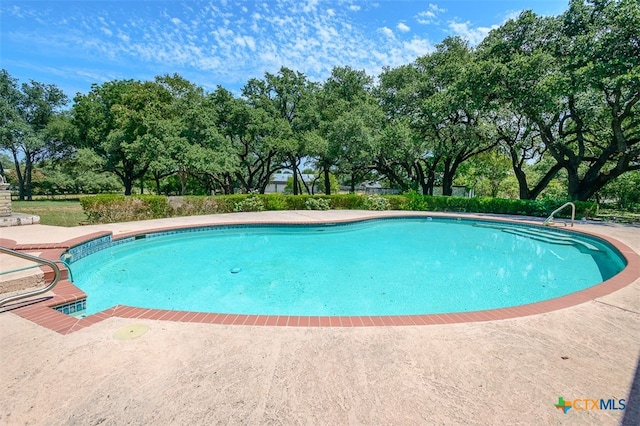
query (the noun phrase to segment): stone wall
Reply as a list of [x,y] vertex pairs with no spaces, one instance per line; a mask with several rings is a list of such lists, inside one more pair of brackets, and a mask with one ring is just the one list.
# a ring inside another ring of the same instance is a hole
[[10,217],[12,213],[11,204],[11,192],[8,190],[0,189],[0,217]]

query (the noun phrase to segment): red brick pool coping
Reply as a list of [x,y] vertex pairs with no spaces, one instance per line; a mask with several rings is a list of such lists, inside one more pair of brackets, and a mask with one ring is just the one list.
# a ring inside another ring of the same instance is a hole
[[[590,301],[609,294],[630,284],[640,277],[640,255],[627,245],[615,239],[591,232],[575,231],[574,232],[593,236],[606,241],[617,249],[626,259],[627,267],[612,278],[590,288],[557,298],[535,303],[513,307],[467,312],[439,314],[385,316],[288,316],[211,313],[150,309],[119,305],[83,318],[76,318],[57,311],[53,307],[87,298],[86,294],[67,280],[68,271],[64,269],[62,279],[52,291],[53,295],[10,304],[0,308],[0,313],[10,312],[58,333],[65,335],[82,329],[112,317],[226,325],[304,327],[358,327],[381,326],[417,326],[492,321],[535,315],[562,309]],[[68,240],[62,243],[30,244],[17,244],[13,240],[0,239],[0,245],[20,251],[39,251],[41,257],[51,260],[58,260],[67,249],[99,237],[113,234],[110,232],[100,232]],[[116,240],[134,235],[161,231],[221,225],[238,225],[238,223],[178,226],[152,229],[119,235]],[[509,220],[481,219],[491,221],[510,223],[523,223]],[[270,222],[267,224],[292,224],[289,222]],[[357,220],[331,221],[332,222],[352,222]],[[53,272],[45,271],[45,276]]]

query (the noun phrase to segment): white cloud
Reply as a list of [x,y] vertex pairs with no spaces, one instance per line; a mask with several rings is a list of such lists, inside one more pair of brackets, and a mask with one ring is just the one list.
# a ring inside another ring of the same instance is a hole
[[251,51],[255,51],[256,43],[255,45],[255,40],[253,37],[247,36],[236,36],[234,39],[234,43],[241,47],[248,47]]
[[[412,27],[403,21],[398,21],[395,26],[369,27],[354,19],[350,12],[360,10],[359,6],[343,2],[332,2],[330,10],[321,6],[326,3],[318,0],[265,0],[247,5],[246,10],[230,5],[226,8],[219,2],[213,2],[201,8],[190,11],[178,8],[154,17],[135,15],[115,19],[110,16],[111,11],[104,12],[105,20],[97,16],[82,15],[65,17],[70,21],[67,27],[54,27],[52,40],[45,39],[40,45],[59,46],[59,51],[71,51],[75,57],[83,53],[105,68],[105,75],[109,69],[125,69],[135,62],[137,69],[129,71],[132,75],[120,74],[118,78],[152,78],[156,75],[177,72],[208,89],[218,85],[239,87],[252,78],[262,78],[265,72],[276,72],[283,65],[306,74],[313,81],[323,81],[335,66],[350,66],[355,69],[363,69],[373,77],[377,76],[385,66],[393,67],[408,63],[433,50],[433,46],[426,38],[414,37],[410,39],[396,37],[394,32],[409,33]],[[107,38],[100,32],[102,28],[117,36]]]
[[411,41],[402,43],[404,47],[407,52],[413,52],[415,57],[423,56],[434,51],[434,47],[428,40],[416,37],[414,37]]
[[416,21],[420,24],[430,24],[434,22],[436,17],[436,15],[433,11],[429,10],[425,11],[423,11],[418,13],[416,17]]
[[318,0],[308,0],[306,4],[303,7],[303,11],[307,13],[314,12],[315,12],[318,4]]
[[446,9],[440,7],[434,4],[430,3],[428,9],[418,13],[416,17],[416,21],[421,24],[430,24],[439,22],[438,15],[446,12]]
[[519,17],[522,12],[522,10],[519,10],[515,11],[511,11],[507,13],[506,13],[504,18],[503,23],[505,23],[510,20],[515,20]]
[[407,32],[410,31],[410,27],[405,24],[401,22],[399,23],[398,23],[396,27],[399,31],[403,32]]
[[383,27],[378,30],[388,37],[392,38],[394,37],[394,33],[393,32],[390,28],[386,27]]
[[253,51],[255,51],[256,45],[255,40],[254,38],[249,36],[245,36],[245,41],[248,47]]
[[130,41],[130,37],[126,34],[122,32],[119,31],[117,37],[125,43],[129,43]]
[[493,25],[490,27],[477,27],[473,28],[470,21],[462,22],[450,21],[448,25],[449,29],[456,35],[460,36],[466,39],[473,45],[477,45],[487,36],[490,31],[499,27],[499,25]]

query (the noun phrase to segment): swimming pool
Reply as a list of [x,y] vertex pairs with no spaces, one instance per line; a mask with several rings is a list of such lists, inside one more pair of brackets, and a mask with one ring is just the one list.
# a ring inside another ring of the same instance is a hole
[[308,225],[257,225],[225,226],[143,234],[120,241],[108,243],[92,254],[82,257],[69,253],[65,257],[74,275],[74,284],[87,293],[87,314],[98,312],[118,304],[146,308],[261,315],[338,316],[365,315],[405,315],[476,311],[522,305],[559,297],[590,287],[610,278],[623,269],[626,263],[620,254],[608,244],[592,237],[546,228],[492,222],[426,218],[422,217],[362,221],[342,224]]

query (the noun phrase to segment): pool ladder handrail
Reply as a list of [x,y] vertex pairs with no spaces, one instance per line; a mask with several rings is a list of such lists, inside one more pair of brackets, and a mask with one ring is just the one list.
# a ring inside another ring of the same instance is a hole
[[[45,293],[53,288],[60,281],[61,275],[60,269],[54,261],[47,260],[40,257],[20,252],[10,249],[4,247],[0,247],[0,253],[11,255],[20,258],[32,261],[42,265],[48,266],[54,270],[54,276],[52,282],[43,288],[23,293],[18,294],[1,299],[0,300],[0,307],[10,302],[15,301]],[[24,269],[23,267],[18,270]]]
[[[568,206],[571,206],[572,210],[571,215],[571,227],[575,226],[574,225],[575,215],[575,204],[571,202],[567,202],[560,207],[555,210],[550,214],[548,218],[543,221],[543,226],[548,226],[553,222],[553,218],[554,214],[555,214],[563,209]],[[566,227],[566,222],[565,225]]]

